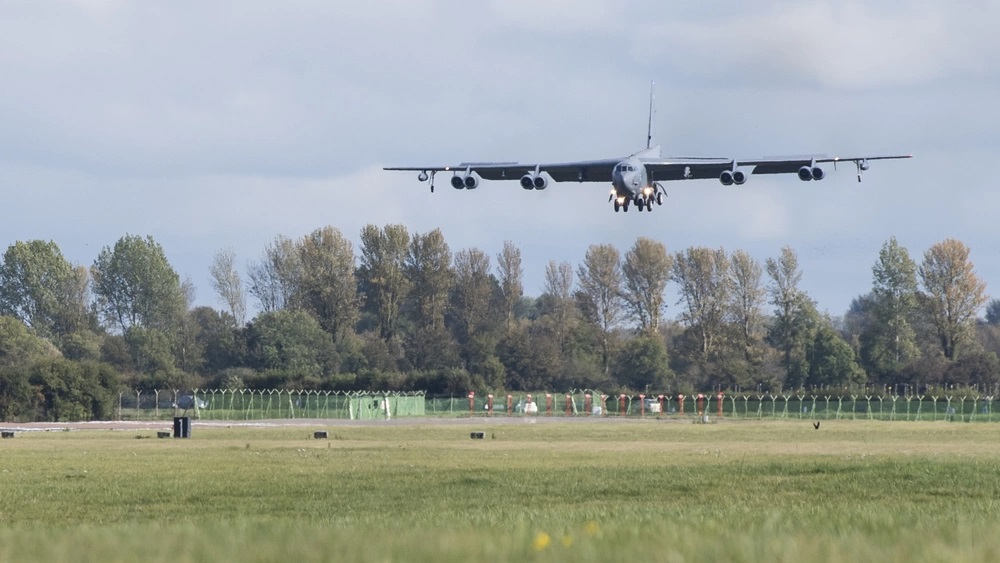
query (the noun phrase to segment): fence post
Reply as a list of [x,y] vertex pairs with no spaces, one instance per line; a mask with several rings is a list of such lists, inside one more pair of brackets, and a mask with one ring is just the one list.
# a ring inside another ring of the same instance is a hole
[[565,414],[567,417],[571,416],[571,395],[567,393],[566,395],[565,393]]

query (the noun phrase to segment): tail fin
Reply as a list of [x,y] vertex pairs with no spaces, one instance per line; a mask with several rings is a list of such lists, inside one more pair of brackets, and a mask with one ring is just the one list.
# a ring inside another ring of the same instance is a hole
[[654,91],[655,82],[651,81],[650,92],[649,118],[648,122],[647,135],[647,149],[651,148],[652,131],[652,127],[654,111],[654,105],[655,89]]

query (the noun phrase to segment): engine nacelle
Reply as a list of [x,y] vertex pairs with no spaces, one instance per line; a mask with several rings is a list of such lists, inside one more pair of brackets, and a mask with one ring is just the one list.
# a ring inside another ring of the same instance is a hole
[[533,185],[534,189],[539,190],[545,190],[548,184],[547,177],[542,174],[533,177]]
[[534,183],[533,176],[529,174],[525,174],[520,180],[520,184],[523,189],[528,190],[534,190]]
[[724,170],[720,175],[720,181],[723,185],[728,186],[732,185],[734,182],[734,176],[733,172],[729,170]]
[[743,169],[738,168],[732,172],[732,180],[734,184],[738,185],[742,185],[749,179],[750,173]]
[[798,176],[800,180],[805,181],[809,181],[813,179],[813,169],[808,166],[802,166],[798,171]]
[[453,188],[461,190],[465,188],[465,184],[464,177],[456,175],[451,178],[450,182]]
[[480,180],[480,176],[475,172],[471,172],[463,178],[463,181],[465,188],[470,190],[475,189],[479,186]]
[[817,166],[811,169],[811,172],[813,179],[818,181],[824,179],[825,173],[823,169]]

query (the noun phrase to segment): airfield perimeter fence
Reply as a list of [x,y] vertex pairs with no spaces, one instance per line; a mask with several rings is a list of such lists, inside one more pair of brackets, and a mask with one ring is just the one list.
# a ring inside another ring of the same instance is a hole
[[205,420],[330,419],[362,420],[401,417],[487,417],[491,416],[684,418],[694,420],[725,418],[741,420],[768,419],[999,422],[1000,413],[994,413],[994,401],[1000,394],[944,390],[919,394],[880,393],[870,390],[836,394],[800,392],[712,393],[688,395],[611,395],[592,390],[576,390],[566,393],[548,393],[472,394],[460,397],[429,397],[423,392],[345,392],[302,390],[199,389],[191,391],[167,390],[123,392],[119,396],[116,415],[121,420],[167,420],[174,416],[185,415]]

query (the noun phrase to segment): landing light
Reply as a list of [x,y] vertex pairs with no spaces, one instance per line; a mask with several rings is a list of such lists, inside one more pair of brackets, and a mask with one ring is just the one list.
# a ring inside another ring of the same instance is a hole
[[650,194],[652,190],[650,187],[646,187],[645,189],[644,187],[643,193],[644,195],[648,195]]
[[616,199],[619,204],[624,204],[625,200],[625,198],[623,197],[620,197]]

